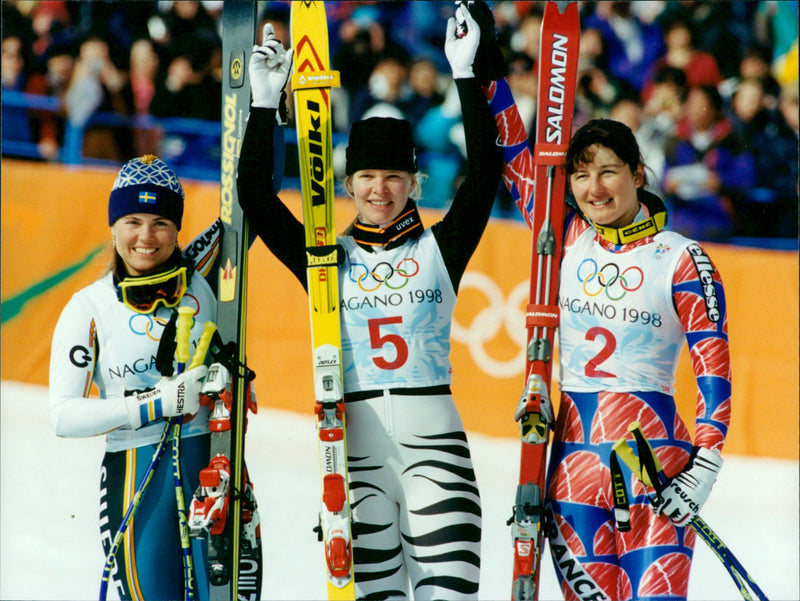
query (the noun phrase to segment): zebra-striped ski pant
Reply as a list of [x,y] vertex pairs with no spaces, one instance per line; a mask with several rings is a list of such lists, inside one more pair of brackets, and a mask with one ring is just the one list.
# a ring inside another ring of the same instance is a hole
[[384,391],[383,396],[347,403],[347,438],[351,496],[357,537],[354,542],[356,592],[359,599],[409,599],[409,586],[415,600],[477,599],[480,565],[481,513],[480,500],[468,445],[462,422],[450,395],[420,396],[399,395]]

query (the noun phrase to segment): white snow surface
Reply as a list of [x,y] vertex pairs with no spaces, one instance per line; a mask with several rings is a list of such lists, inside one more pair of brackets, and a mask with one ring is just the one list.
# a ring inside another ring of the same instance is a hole
[[[5,381],[0,386],[0,600],[96,600],[103,563],[98,528],[99,468],[104,450],[104,438],[59,439],[49,425],[47,388]],[[261,514],[265,578],[261,599],[310,600],[325,598],[322,547],[312,532],[319,503],[319,489],[313,416],[260,407],[258,414],[250,418],[246,454]],[[720,477],[701,515],[731,549],[772,601],[800,601],[798,505],[798,462],[727,456]],[[483,505],[483,534],[481,600],[510,599],[511,543],[506,520],[511,514],[517,476],[519,444],[513,440],[468,433]],[[738,591],[717,557],[698,539],[690,580],[689,599],[706,601],[741,599]],[[541,580],[541,600],[562,599],[547,550]]]

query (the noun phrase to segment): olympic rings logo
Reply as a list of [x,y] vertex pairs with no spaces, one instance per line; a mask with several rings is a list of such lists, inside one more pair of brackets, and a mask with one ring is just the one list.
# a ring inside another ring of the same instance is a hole
[[[160,341],[162,332],[168,320],[158,317],[147,314],[137,314],[131,316],[129,320],[129,327],[132,332],[141,336],[146,336],[155,341]],[[162,328],[158,333],[154,333],[154,329],[157,324]]]
[[357,283],[360,289],[366,292],[372,292],[378,289],[383,285],[392,290],[400,289],[407,285],[410,279],[419,273],[419,264],[412,258],[404,258],[399,261],[397,265],[393,267],[387,262],[380,262],[370,270],[364,263],[353,263],[349,272],[349,277],[352,282]]
[[583,290],[585,294],[592,297],[597,296],[604,290],[607,298],[613,301],[621,300],[629,292],[637,291],[642,285],[644,277],[641,269],[636,266],[631,266],[622,271],[616,263],[607,263],[599,270],[597,264],[591,257],[582,261],[577,270],[577,278],[583,285]]
[[[525,280],[519,283],[506,297],[496,282],[485,274],[473,271],[467,271],[462,278],[459,288],[459,297],[463,296],[466,290],[474,289],[486,299],[488,305],[478,312],[469,324],[463,325],[459,323],[455,315],[451,327],[451,335],[453,340],[467,346],[472,360],[483,371],[494,378],[508,378],[522,373],[525,362],[526,331],[525,326],[525,311],[530,291],[529,281]],[[505,334],[514,344],[516,351],[509,359],[498,359],[492,356],[486,346],[501,334]]]
[[[155,317],[149,314],[134,313],[129,320],[129,328],[135,334],[142,336],[146,336],[152,340],[157,342],[161,340],[161,332],[169,320],[159,317]],[[181,306],[189,306],[193,303],[184,303],[185,299],[193,301],[194,307],[194,311],[193,316],[195,316],[200,312],[199,303],[196,297],[190,294],[185,294],[181,301]],[[156,325],[161,326],[161,331],[155,332]]]

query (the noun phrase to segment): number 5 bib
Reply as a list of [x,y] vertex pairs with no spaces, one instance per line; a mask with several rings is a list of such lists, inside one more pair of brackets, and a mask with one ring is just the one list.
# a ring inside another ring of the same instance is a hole
[[345,392],[391,388],[419,387],[450,384],[452,368],[450,362],[450,327],[456,300],[456,295],[432,231],[427,229],[418,239],[409,241],[397,248],[372,252],[361,247],[348,237],[338,239],[345,249],[346,259],[340,270],[340,289],[343,365]]

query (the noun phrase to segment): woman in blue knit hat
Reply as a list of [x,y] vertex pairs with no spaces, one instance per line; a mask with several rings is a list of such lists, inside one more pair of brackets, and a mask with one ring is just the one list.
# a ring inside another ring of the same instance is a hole
[[[177,246],[184,206],[184,191],[174,172],[158,157],[147,155],[125,162],[113,185],[107,205],[113,256],[108,272],[94,283],[75,293],[63,310],[53,335],[50,368],[50,410],[52,426],[60,437],[106,436],[107,444],[101,470],[100,526],[103,549],[107,553],[165,429],[166,418],[182,417],[180,453],[185,500],[190,500],[198,482],[199,472],[209,461],[209,409],[200,405],[200,390],[207,372],[205,364],[172,376],[176,318],[178,308],[190,307],[194,315],[190,338],[192,348],[196,347],[205,323],[216,319],[215,291],[203,275],[217,272],[206,258],[213,250],[219,223],[215,223],[191,244],[191,259]],[[112,585],[121,599],[184,599],[184,570],[172,463],[167,453],[156,465],[154,474],[116,554]],[[208,599],[202,543],[194,544],[194,584],[198,599]],[[169,369],[164,371],[164,348]],[[89,395],[94,385],[99,395]]]
[[[487,224],[501,175],[502,161],[495,123],[473,69],[481,37],[480,27],[463,4],[456,16],[466,23],[466,35],[456,35],[456,18],[449,19],[445,47],[463,112],[468,164],[467,174],[443,220],[424,229],[414,199],[421,197],[420,180],[411,128],[408,121],[379,117],[353,123],[347,148],[345,188],[354,201],[357,218],[336,241],[344,250],[339,270],[344,398],[346,405],[350,494],[357,534],[353,540],[356,598],[408,598],[411,590],[415,599],[477,599],[480,567],[481,509],[467,438],[451,393],[450,330],[459,282]],[[269,28],[265,30],[263,45],[254,51],[249,68],[253,99],[239,163],[239,197],[250,224],[267,246],[306,287],[306,252],[303,226],[272,191],[271,146],[262,142],[272,139],[276,109],[293,61]]]

